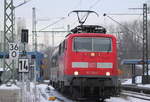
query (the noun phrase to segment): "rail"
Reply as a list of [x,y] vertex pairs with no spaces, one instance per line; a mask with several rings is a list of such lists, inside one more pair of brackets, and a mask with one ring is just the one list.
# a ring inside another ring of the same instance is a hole
[[144,100],[146,100],[150,101],[150,95],[142,93],[135,92],[131,91],[122,91],[121,94],[122,95],[136,98]]
[[134,85],[123,85],[121,86],[122,90],[123,90],[137,92],[146,94],[150,94],[150,88],[142,87],[141,87]]
[[150,101],[150,88],[135,86],[137,85],[123,85],[121,86],[122,90],[121,95],[123,95],[131,97],[138,98],[143,100],[147,100]]

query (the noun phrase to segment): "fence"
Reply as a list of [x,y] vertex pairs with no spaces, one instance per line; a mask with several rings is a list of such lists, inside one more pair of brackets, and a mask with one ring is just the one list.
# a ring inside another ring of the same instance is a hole
[[[10,86],[8,86],[4,85],[4,84],[0,86],[0,102],[42,102],[41,99],[42,96],[41,95],[37,87],[35,91],[35,88],[33,82],[31,86],[29,86],[26,84],[24,84],[24,87],[19,86],[22,88],[20,88],[14,85]],[[19,84],[22,85],[22,84],[23,83]]]
[[[0,102],[21,102],[21,100],[19,96],[14,96],[16,97],[12,96],[0,96]],[[30,101],[29,100],[29,102],[30,102]]]
[[6,87],[2,87],[0,90],[0,102],[21,102],[21,99],[19,93],[20,89],[13,89],[9,87],[8,88],[7,90]]

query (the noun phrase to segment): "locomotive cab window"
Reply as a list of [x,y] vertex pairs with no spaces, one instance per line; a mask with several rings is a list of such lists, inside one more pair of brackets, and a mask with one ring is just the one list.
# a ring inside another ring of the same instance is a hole
[[64,54],[65,48],[65,39],[59,46],[59,54],[60,56],[63,52]]
[[59,48],[59,55],[61,55],[61,54],[62,50],[61,52],[62,48],[60,43]]
[[57,63],[59,50],[58,46],[54,51],[51,58],[51,62],[52,68],[56,68],[54,67],[58,66],[58,63]]
[[65,50],[65,39],[62,44],[62,52],[66,51]]
[[73,49],[74,51],[85,52],[111,52],[112,50],[112,39],[110,38],[94,37],[75,37],[73,41]]

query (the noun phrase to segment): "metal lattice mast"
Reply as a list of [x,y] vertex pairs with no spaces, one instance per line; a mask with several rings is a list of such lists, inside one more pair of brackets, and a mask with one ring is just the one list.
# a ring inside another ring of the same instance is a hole
[[146,75],[147,76],[146,79],[148,80],[148,35],[147,22],[147,4],[143,4],[143,61],[146,63],[143,63],[143,75]]
[[32,39],[33,51],[37,51],[37,38],[36,25],[36,15],[35,8],[32,8],[33,12],[32,10],[33,14],[32,12],[33,16],[32,14],[33,17],[32,18]]
[[[8,53],[8,43],[13,43],[14,41],[14,11],[13,0],[4,0],[4,52],[7,53]],[[6,61],[6,59],[4,56],[3,65],[4,71],[5,73],[8,68],[11,72],[10,78],[12,75],[13,76],[14,76],[13,73],[14,64],[14,60],[12,60]],[[4,81],[4,82],[9,80],[9,78],[5,78],[8,79]]]
[[[32,11],[32,43],[33,43],[33,51],[35,51],[35,56],[38,53],[36,51],[37,51],[36,12],[35,12],[35,8],[32,8],[33,11]],[[35,98],[35,101],[37,100],[37,91],[36,90],[38,89],[36,88],[36,80],[37,80],[37,67],[38,65],[37,65],[37,62],[35,61],[35,67],[34,67],[34,85],[35,85],[34,88],[35,88],[35,91],[34,91],[35,97],[34,98]],[[36,60],[36,59],[35,59]]]

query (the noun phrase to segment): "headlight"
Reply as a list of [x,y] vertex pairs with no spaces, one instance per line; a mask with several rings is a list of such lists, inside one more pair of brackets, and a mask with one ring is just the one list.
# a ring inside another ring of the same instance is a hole
[[95,56],[95,53],[91,53],[91,56]]
[[110,76],[110,72],[106,72],[106,76]]
[[76,71],[74,73],[75,76],[79,75],[79,73],[80,72]]

